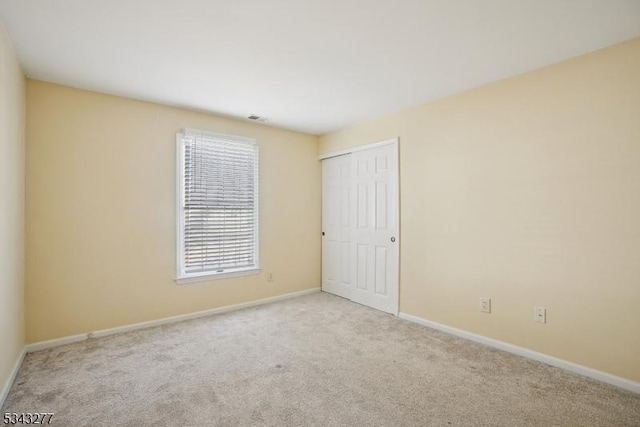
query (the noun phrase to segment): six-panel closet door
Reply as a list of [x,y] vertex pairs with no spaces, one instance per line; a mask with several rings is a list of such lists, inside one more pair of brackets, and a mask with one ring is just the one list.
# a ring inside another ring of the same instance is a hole
[[349,299],[351,298],[352,272],[352,226],[351,201],[352,197],[351,180],[351,155],[347,154],[322,160],[322,177],[323,181],[322,200],[322,290]]
[[323,160],[323,203],[322,286],[323,291],[335,294],[361,304],[397,315],[398,311],[399,263],[398,154],[397,139],[370,147]]

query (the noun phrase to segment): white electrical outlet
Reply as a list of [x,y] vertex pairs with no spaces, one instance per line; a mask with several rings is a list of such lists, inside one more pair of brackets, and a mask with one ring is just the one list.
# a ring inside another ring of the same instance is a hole
[[546,323],[546,308],[542,307],[534,307],[534,321],[541,323]]
[[480,300],[480,311],[483,312],[487,313],[491,313],[491,299],[488,297],[481,297]]
[[269,272],[268,278],[268,282],[273,282],[273,273],[271,272]]

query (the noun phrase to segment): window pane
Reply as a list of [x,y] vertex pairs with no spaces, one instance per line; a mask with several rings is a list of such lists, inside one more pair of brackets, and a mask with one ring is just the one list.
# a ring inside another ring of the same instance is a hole
[[180,189],[183,193],[181,198],[182,222],[180,241],[183,256],[181,276],[188,276],[205,272],[220,273],[232,270],[257,267],[257,146],[254,141],[222,135],[188,132],[182,135],[181,146],[183,163]]

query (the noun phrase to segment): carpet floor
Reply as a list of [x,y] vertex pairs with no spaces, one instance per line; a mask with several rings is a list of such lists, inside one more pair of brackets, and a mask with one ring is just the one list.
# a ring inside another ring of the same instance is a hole
[[322,292],[279,302],[218,315],[95,339],[28,354],[1,412],[54,412],[51,425],[73,426],[471,426],[640,426],[640,396],[542,364],[430,329]]

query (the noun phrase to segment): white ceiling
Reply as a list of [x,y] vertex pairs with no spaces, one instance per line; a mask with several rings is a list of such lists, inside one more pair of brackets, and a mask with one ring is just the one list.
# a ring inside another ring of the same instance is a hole
[[640,35],[640,0],[226,0],[0,0],[0,17],[15,46],[26,74],[33,78],[101,92],[202,110],[241,118],[253,113],[269,117],[271,125],[317,134],[339,129],[355,122],[452,94],[614,44]]

